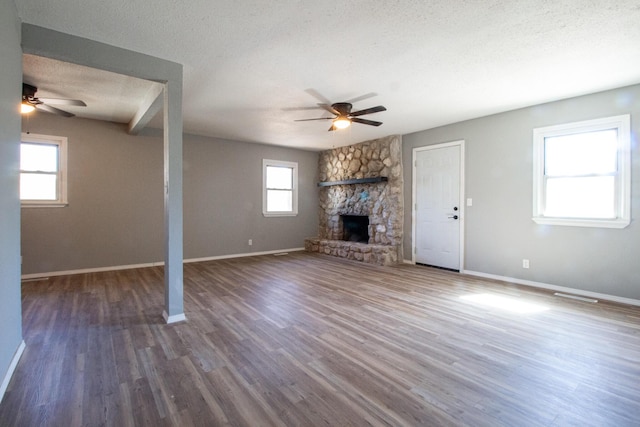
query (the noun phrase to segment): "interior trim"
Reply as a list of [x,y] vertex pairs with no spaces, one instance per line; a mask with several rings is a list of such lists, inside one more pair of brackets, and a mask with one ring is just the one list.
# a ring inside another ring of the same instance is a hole
[[0,402],[1,402],[7,389],[14,372],[26,346],[25,342],[26,341],[22,340],[17,349],[13,357],[0,387]]
[[469,270],[464,270],[460,273],[475,276],[518,284],[528,286],[551,290],[576,295],[619,303],[636,306],[640,306],[640,300],[588,291],[533,281],[504,276],[490,274]]

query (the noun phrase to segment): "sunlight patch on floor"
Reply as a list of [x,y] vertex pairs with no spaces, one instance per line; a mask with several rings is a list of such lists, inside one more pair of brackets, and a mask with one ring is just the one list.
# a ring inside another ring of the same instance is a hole
[[485,293],[481,294],[473,294],[461,296],[460,299],[470,302],[507,311],[514,313],[523,314],[535,313],[549,310],[549,307],[539,304],[531,302],[515,297],[509,297],[492,294]]

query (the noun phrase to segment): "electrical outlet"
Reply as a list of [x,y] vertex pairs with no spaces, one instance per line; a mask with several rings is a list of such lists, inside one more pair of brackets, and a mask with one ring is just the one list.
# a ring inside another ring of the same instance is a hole
[[530,266],[529,261],[528,259],[523,259],[522,262],[522,267],[525,269],[529,269]]
[[252,239],[249,239],[248,241],[248,245],[251,246],[252,246]]

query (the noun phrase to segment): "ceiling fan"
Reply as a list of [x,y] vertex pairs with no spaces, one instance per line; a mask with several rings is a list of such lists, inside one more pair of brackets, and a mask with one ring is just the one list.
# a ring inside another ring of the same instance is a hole
[[352,104],[347,102],[338,102],[330,105],[322,103],[316,105],[333,114],[335,117],[327,117],[307,119],[300,119],[295,121],[331,120],[333,120],[332,126],[327,130],[332,131],[339,129],[343,129],[350,126],[352,122],[357,123],[374,126],[380,126],[382,122],[359,118],[359,116],[370,114],[387,110],[384,106],[378,106],[352,112]]
[[24,83],[23,82],[22,99],[22,113],[27,113],[36,109],[47,112],[60,115],[66,117],[71,117],[76,116],[69,112],[53,107],[48,104],[75,106],[86,106],[86,103],[80,100],[68,99],[46,98],[40,98],[36,97],[37,87]]

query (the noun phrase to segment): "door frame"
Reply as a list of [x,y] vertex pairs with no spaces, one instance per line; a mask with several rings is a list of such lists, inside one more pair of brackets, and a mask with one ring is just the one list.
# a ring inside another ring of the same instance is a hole
[[459,259],[459,270],[462,274],[464,270],[465,236],[465,212],[466,214],[465,204],[465,139],[455,141],[417,147],[413,148],[412,153],[412,236],[411,263],[415,265],[416,243],[416,194],[417,190],[416,179],[416,174],[417,164],[416,157],[418,152],[429,150],[459,146],[460,148],[460,156],[459,160],[460,164],[459,189],[459,222],[460,226]]

